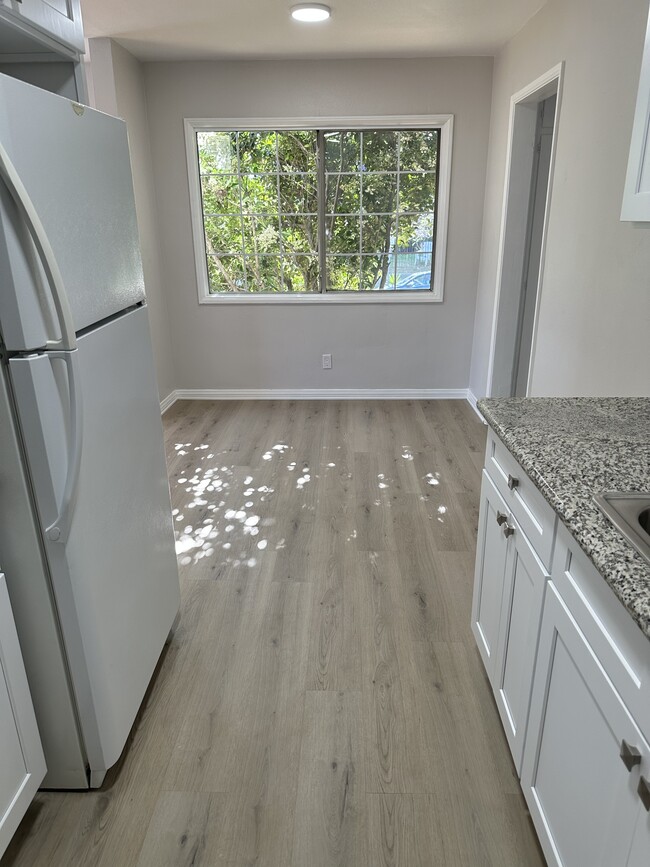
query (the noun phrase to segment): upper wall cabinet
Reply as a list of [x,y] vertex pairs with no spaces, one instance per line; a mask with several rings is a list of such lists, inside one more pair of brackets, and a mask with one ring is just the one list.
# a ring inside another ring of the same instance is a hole
[[10,21],[20,29],[35,31],[47,38],[78,53],[84,53],[84,39],[80,6],[80,0],[0,0],[0,17]]
[[650,17],[649,15],[640,77],[624,193],[621,215],[622,221],[650,221],[650,138],[649,134],[650,116]]

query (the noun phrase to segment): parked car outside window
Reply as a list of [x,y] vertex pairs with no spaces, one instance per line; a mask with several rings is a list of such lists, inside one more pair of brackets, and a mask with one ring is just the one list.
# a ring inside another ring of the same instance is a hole
[[397,280],[396,289],[401,290],[430,289],[431,277],[431,271],[421,271]]

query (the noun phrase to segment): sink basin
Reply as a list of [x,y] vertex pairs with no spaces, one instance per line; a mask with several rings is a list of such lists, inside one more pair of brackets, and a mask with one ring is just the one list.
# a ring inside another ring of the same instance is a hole
[[641,526],[642,530],[650,537],[650,508],[646,508],[638,515],[638,522]]
[[650,493],[624,492],[605,492],[594,497],[595,502],[604,514],[650,564]]

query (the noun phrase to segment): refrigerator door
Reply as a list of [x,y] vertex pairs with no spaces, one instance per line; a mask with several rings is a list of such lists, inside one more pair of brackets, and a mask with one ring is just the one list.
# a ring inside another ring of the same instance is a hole
[[70,469],[70,397],[64,359],[45,354],[10,359],[10,373],[37,507],[78,708],[82,734],[91,771],[91,785],[100,785],[105,772],[118,760],[180,605],[179,589],[159,405],[156,390],[146,307],[140,307],[80,336],[77,348],[82,397],[83,446],[67,542],[51,541],[46,532],[60,507]]
[[0,569],[6,573],[6,580],[47,764],[47,774],[43,783],[44,788],[77,789],[87,788],[86,760],[79,734],[75,706],[66,659],[61,642],[60,629],[52,594],[51,584],[32,501],[30,482],[23,464],[21,444],[16,427],[4,364],[0,369],[0,442],[2,446],[0,471]]
[[[26,202],[16,203],[16,196],[27,199],[54,256],[66,293],[76,333],[144,299],[144,288],[126,129],[122,121],[0,74],[0,272],[0,318],[3,338],[9,352],[36,349],[59,337],[51,287],[33,238],[33,227],[27,227],[24,217]],[[10,176],[21,179],[18,192]]]

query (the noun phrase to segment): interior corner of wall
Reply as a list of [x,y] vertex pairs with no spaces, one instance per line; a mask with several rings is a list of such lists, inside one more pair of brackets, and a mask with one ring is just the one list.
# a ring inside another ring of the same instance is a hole
[[111,115],[117,115],[117,98],[111,39],[106,37],[97,37],[87,39],[87,70],[92,83],[89,89],[91,93],[91,106]]

